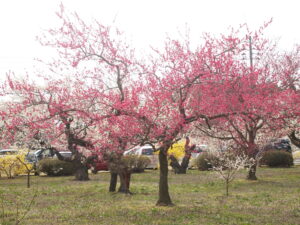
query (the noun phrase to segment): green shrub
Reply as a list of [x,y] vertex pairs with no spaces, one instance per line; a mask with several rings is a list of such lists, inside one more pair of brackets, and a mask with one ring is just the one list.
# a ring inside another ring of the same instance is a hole
[[62,161],[58,159],[46,158],[41,160],[40,160],[37,166],[37,170],[39,173],[41,172],[45,173],[50,176],[58,176],[73,175],[75,170],[75,169],[74,165],[70,162]]
[[204,171],[212,169],[213,165],[216,165],[218,161],[218,158],[214,155],[211,153],[202,153],[197,157],[196,161],[196,165],[200,171],[201,170]]
[[133,172],[144,172],[144,169],[150,164],[151,160],[146,156],[131,155],[127,155],[123,157],[123,160],[126,166]]
[[266,151],[263,155],[263,156],[260,162],[262,165],[266,165],[270,167],[291,167],[293,164],[293,157],[291,153],[285,151],[277,150],[269,150],[271,151]]

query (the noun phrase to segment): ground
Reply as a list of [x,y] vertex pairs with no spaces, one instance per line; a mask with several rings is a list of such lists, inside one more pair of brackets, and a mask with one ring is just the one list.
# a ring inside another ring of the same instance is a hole
[[259,181],[248,181],[244,179],[246,171],[239,172],[237,179],[232,184],[229,191],[230,196],[225,198],[225,187],[222,182],[210,172],[191,170],[185,175],[170,174],[170,193],[175,207],[156,207],[155,205],[158,195],[158,170],[148,170],[144,173],[133,175],[131,190],[135,195],[127,195],[115,193],[108,193],[109,173],[91,174],[91,180],[87,182],[74,181],[72,177],[32,177],[32,188],[26,189],[26,177],[19,177],[9,180],[5,178],[0,178],[0,186],[2,203],[4,207],[5,217],[0,209],[0,224],[14,224],[17,208],[21,216],[34,193],[37,193],[37,197],[29,212],[20,224],[41,224],[46,225],[55,224],[85,224],[89,225],[96,224],[139,224],[143,225],[150,224],[168,225],[211,224],[300,224],[300,167],[292,168],[258,168]]

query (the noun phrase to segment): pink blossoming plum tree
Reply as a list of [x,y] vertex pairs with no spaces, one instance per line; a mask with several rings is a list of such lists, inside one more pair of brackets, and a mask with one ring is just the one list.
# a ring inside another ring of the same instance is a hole
[[[31,142],[39,136],[42,145],[55,150],[60,149],[67,149],[72,152],[72,159],[70,159],[75,165],[76,169],[75,174],[76,179],[81,180],[88,180],[87,165],[89,160],[80,148],[94,149],[91,132],[87,133],[88,128],[93,125],[93,119],[88,115],[92,103],[82,98],[78,90],[70,88],[74,85],[78,87],[78,84],[70,81],[62,80],[61,79],[48,81],[48,84],[42,87],[30,81],[24,79],[20,80],[16,79],[12,76],[9,76],[3,86],[2,95],[10,95],[14,100],[6,103],[5,111],[2,113],[6,132],[2,132],[2,141],[6,141],[10,140],[13,143],[21,138],[23,143]],[[22,136],[18,135],[20,132]],[[84,87],[80,90],[83,91]]]
[[[295,120],[299,115],[299,104],[297,94],[292,89],[284,88],[285,81],[291,78],[299,68],[297,68],[285,65],[288,59],[285,54],[279,52],[276,45],[263,37],[263,31],[266,25],[257,32],[252,33],[248,32],[241,38],[235,46],[232,52],[221,56],[224,57],[220,63],[227,62],[230,66],[221,67],[223,77],[221,82],[217,82],[211,83],[212,91],[210,96],[214,97],[214,92],[219,92],[220,99],[213,99],[214,107],[227,111],[227,115],[217,120],[202,124],[197,125],[198,129],[207,136],[224,140],[233,140],[240,150],[250,158],[255,158],[260,151],[258,139],[262,136],[270,135],[276,131],[278,138],[287,134],[287,125],[286,121]],[[242,52],[254,48],[259,50],[260,56],[259,60],[252,61],[252,57],[249,64],[239,58]],[[248,179],[257,179],[256,174],[256,164],[253,164],[248,175]],[[292,62],[294,66],[299,64],[299,58],[295,57]],[[271,139],[275,137],[268,137]]]

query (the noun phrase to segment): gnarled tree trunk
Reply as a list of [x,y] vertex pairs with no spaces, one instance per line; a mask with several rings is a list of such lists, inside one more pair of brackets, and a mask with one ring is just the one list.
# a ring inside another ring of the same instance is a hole
[[130,190],[129,189],[130,187],[131,171],[126,164],[126,163],[123,158],[123,155],[122,155],[114,153],[104,156],[106,157],[108,162],[109,162],[109,168],[111,175],[109,190],[109,192],[116,192],[117,180],[118,175],[119,175],[120,181],[120,186],[118,190],[118,192],[127,194],[131,194]]
[[130,186],[131,172],[126,169],[124,169],[119,173],[120,181],[120,186],[118,192],[124,193],[127,194],[131,194],[130,189],[129,191]]
[[170,165],[173,169],[175,174],[180,174],[181,170],[181,166],[178,161],[175,157],[176,156],[170,155],[169,158],[171,161]]
[[170,164],[173,169],[176,175],[177,174],[186,174],[186,173],[190,159],[190,156],[186,155],[184,156],[182,162],[181,161],[181,165],[178,161],[172,154],[169,158],[170,158],[171,162]]
[[75,180],[82,181],[88,181],[89,179],[88,170],[87,166],[84,165],[80,162],[74,162],[75,166],[75,171],[74,176],[75,174]]
[[256,162],[255,164],[254,164],[250,166],[247,178],[249,180],[257,180],[256,174],[257,164]]
[[191,155],[190,157],[190,155],[185,155],[181,163],[181,172],[182,174],[186,174],[186,170],[187,171],[190,160]]
[[186,174],[186,173],[189,163],[191,156],[191,152],[195,149],[196,145],[192,145],[190,148],[189,144],[190,142],[189,137],[186,137],[185,152],[185,154],[182,160],[181,164],[179,164],[178,160],[172,155],[169,156],[169,157],[171,161],[170,165],[171,165],[176,175],[177,174]]
[[116,191],[117,181],[118,174],[113,172],[110,172],[111,176],[110,181],[109,192],[114,192]]
[[300,148],[300,137],[299,139],[296,135],[296,131],[294,129],[288,136],[293,144],[299,148]]
[[159,198],[156,204],[156,205],[161,206],[169,206],[173,205],[173,204],[170,197],[168,187],[168,170],[167,151],[168,147],[163,148],[165,149],[160,150],[159,155],[160,170],[159,189]]

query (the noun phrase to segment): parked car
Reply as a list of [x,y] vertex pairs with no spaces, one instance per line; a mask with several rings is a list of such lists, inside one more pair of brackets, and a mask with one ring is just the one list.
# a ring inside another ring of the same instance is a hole
[[[36,157],[36,161],[38,161],[44,158],[53,158],[57,157],[57,156],[53,150],[51,149],[39,149],[34,152],[34,156]],[[71,158],[72,154],[72,152],[68,151],[59,151],[59,152],[62,156],[67,158]]]
[[270,143],[265,146],[264,147],[264,151],[273,150],[282,150],[286,151],[290,153],[292,153],[292,151],[289,139],[285,139],[281,138],[282,139],[275,139],[270,141]]
[[193,150],[191,154],[191,158],[193,159],[197,158],[200,154],[207,151],[207,145],[196,145],[195,149]]
[[154,151],[151,145],[146,145],[142,146],[137,146],[131,149],[124,152],[123,155],[153,155]]
[[134,147],[134,148],[124,151],[123,155],[134,155],[136,150],[137,150],[137,147]]
[[296,151],[292,153],[294,161],[294,165],[300,165],[300,151]]
[[55,154],[53,150],[51,149],[39,149],[35,151],[34,154],[36,157],[37,161],[38,161],[44,158],[50,158],[54,157]]
[[149,169],[156,169],[158,166],[158,155],[156,154],[154,154],[154,150],[151,145],[145,145],[143,146],[137,146],[131,149],[124,152],[124,155],[132,155],[145,156],[149,158],[151,162],[150,163],[147,167]]
[[145,146],[142,146],[136,149],[135,154],[135,155],[139,155],[152,156],[154,152],[154,151],[152,147],[153,146],[148,145],[143,145]]
[[108,169],[108,163],[104,160],[102,156],[97,156],[97,158],[90,164],[88,164],[88,168],[90,169],[92,173],[96,174],[99,171],[108,171],[109,167]]
[[102,160],[96,160],[96,162],[95,162],[92,164],[91,164],[90,168],[92,173],[96,174],[99,171],[108,171],[108,163],[106,161]]
[[26,155],[26,159],[29,163],[33,164],[37,162],[37,159],[35,154],[33,154],[35,153],[31,151],[27,153],[29,154]]
[[[33,166],[35,169],[35,175],[39,175],[39,172],[37,171],[38,163],[41,160],[45,158],[57,158],[56,154],[55,153],[52,149],[39,149],[34,152],[29,152],[26,157],[27,161],[33,164]],[[72,153],[73,152],[68,151],[60,151],[60,154],[63,156],[68,158],[69,156],[71,159]]]
[[[62,151],[58,152],[61,153],[59,154],[65,158],[67,158],[71,159],[72,156],[72,152],[68,151]],[[57,158],[57,157],[56,153],[53,157],[53,158]]]

